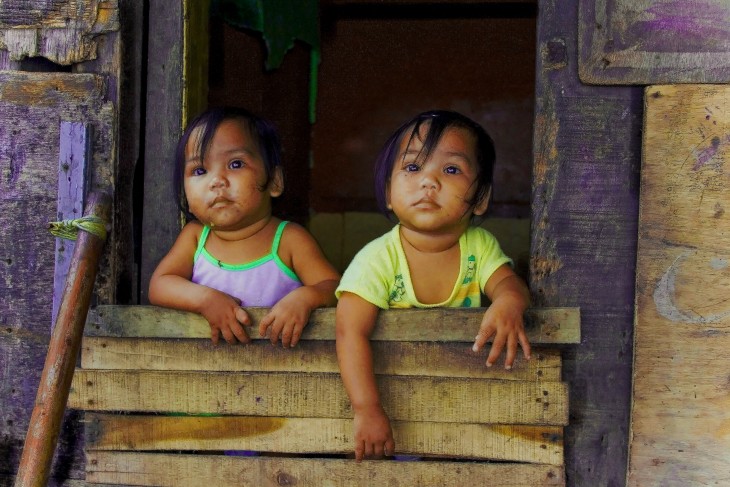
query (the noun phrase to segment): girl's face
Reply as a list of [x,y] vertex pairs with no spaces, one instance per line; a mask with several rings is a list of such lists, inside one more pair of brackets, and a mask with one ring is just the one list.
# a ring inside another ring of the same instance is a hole
[[408,228],[423,232],[441,233],[448,232],[463,232],[468,226],[472,215],[481,215],[487,210],[488,196],[472,207],[472,199],[476,191],[478,170],[476,155],[476,139],[468,130],[458,127],[452,127],[445,129],[439,141],[425,161],[418,157],[427,133],[428,126],[423,124],[419,133],[411,139],[411,132],[406,132],[400,144],[399,152],[394,164],[387,192],[388,207],[395,213],[401,224]]
[[263,159],[257,142],[250,132],[244,120],[229,119],[221,122],[214,134],[203,160],[197,150],[197,142],[203,129],[193,131],[185,149],[184,186],[185,194],[190,211],[202,223],[210,226],[215,230],[236,230],[244,228],[271,215],[271,198],[280,195],[282,191],[282,179],[280,169],[276,168],[267,187],[265,183],[267,178]]

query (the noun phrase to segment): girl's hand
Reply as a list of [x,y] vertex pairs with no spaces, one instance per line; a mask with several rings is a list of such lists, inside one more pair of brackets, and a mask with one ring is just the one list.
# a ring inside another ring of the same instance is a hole
[[261,320],[259,324],[259,333],[261,337],[269,336],[271,343],[275,345],[280,338],[283,347],[293,347],[297,344],[308,321],[313,307],[308,304],[310,300],[306,298],[310,291],[305,286],[296,289],[277,302]]
[[211,288],[206,288],[200,312],[209,323],[211,330],[211,339],[214,345],[217,345],[221,334],[227,343],[234,344],[238,342],[245,343],[249,343],[251,340],[242,325],[250,325],[250,318],[244,309],[240,307],[240,301],[231,296]]
[[387,456],[394,454],[395,444],[389,420],[381,406],[377,405],[359,409],[355,411],[354,418],[355,457],[357,462],[361,462],[363,458],[372,459],[382,458],[384,455]]
[[507,350],[505,361],[505,368],[510,370],[516,357],[518,342],[522,349],[525,356],[529,361],[531,352],[530,346],[525,333],[523,321],[523,315],[525,308],[524,300],[519,297],[504,293],[494,300],[485,313],[481,323],[479,332],[475,340],[473,351],[478,352],[487,342],[490,338],[494,336],[492,347],[486,361],[486,366],[491,367],[499,357],[506,345]]

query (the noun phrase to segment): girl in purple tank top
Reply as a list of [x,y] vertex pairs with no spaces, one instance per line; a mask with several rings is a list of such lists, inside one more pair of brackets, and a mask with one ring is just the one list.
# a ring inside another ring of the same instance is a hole
[[150,281],[149,298],[152,304],[201,313],[210,324],[212,342],[217,343],[221,334],[228,343],[251,341],[243,326],[253,324],[244,307],[271,307],[259,324],[259,334],[270,338],[274,345],[279,339],[284,347],[295,347],[313,309],[336,304],[334,292],[341,276],[326,259],[312,236],[299,225],[282,221],[272,215],[272,199],[283,192],[284,181],[280,160],[279,139],[273,124],[244,110],[235,108],[213,108],[200,115],[189,124],[177,146],[175,161],[175,181],[181,207],[189,221],[166,256],[161,260]]

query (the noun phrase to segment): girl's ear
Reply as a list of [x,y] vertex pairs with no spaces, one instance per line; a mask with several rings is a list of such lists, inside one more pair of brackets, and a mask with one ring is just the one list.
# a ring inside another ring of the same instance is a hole
[[488,208],[492,190],[492,187],[490,186],[488,191],[484,195],[477,203],[474,208],[473,213],[474,215],[479,216],[484,215]]
[[284,180],[282,168],[278,166],[274,168],[272,176],[268,186],[269,193],[271,197],[276,197],[280,196],[283,192],[284,188]]

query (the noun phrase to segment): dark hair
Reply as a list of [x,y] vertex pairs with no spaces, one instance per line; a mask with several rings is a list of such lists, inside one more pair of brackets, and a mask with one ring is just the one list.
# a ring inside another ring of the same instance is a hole
[[387,207],[386,191],[403,137],[410,133],[408,145],[416,135],[420,133],[421,126],[425,123],[427,127],[427,132],[425,140],[418,156],[420,160],[425,160],[438,143],[445,130],[452,127],[464,128],[474,135],[476,139],[476,153],[478,170],[477,177],[477,187],[471,205],[475,205],[487,196],[492,184],[493,171],[496,155],[493,141],[483,127],[469,118],[457,112],[442,110],[434,110],[421,113],[398,128],[385,143],[377,158],[374,169],[375,189],[378,207],[388,217],[390,213]]
[[275,168],[281,166],[281,160],[280,139],[275,124],[244,109],[235,107],[214,107],[206,110],[191,121],[186,128],[176,147],[174,166],[174,179],[175,195],[180,209],[188,221],[195,217],[190,213],[184,191],[185,148],[194,130],[202,126],[202,133],[197,139],[198,145],[197,152],[203,156],[207,153],[215,132],[222,122],[228,120],[239,120],[243,121],[258,144],[264,163],[266,178],[264,185],[265,188],[269,183]]

